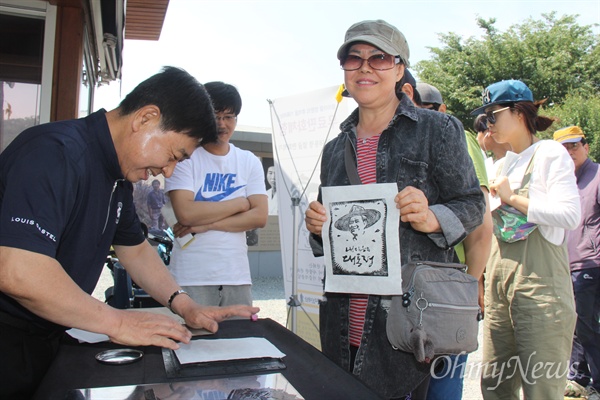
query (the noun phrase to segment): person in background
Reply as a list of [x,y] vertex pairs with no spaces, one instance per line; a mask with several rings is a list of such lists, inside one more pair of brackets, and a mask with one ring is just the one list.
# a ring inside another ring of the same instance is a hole
[[416,105],[420,105],[422,102],[420,95],[417,89],[417,83],[411,72],[407,69],[405,69],[405,72],[397,88],[406,94]]
[[268,204],[268,215],[278,215],[278,200],[276,188],[276,181],[275,166],[270,166],[267,171],[266,179],[269,184],[271,188],[267,190]]
[[[479,280],[479,303],[482,311],[484,307],[483,297],[484,293],[484,281],[483,274],[491,251],[492,227],[492,221],[488,198],[489,194],[487,174],[483,155],[475,136],[465,130],[468,152],[474,166],[481,190],[486,200],[486,208],[483,223],[468,235],[462,242],[454,246],[460,261],[468,266],[468,273]],[[427,400],[458,400],[462,398],[464,374],[466,370],[467,354],[462,354],[439,358],[439,362],[444,365],[436,367],[436,371],[430,382],[427,396]],[[427,109],[445,113],[446,109],[442,96],[437,88],[424,82],[418,82],[416,88],[421,100],[421,107]]]
[[[510,143],[498,143],[493,139],[489,133],[489,130],[487,126],[487,119],[485,114],[480,114],[475,118],[473,127],[477,135],[477,141],[481,149],[485,155],[485,164],[488,177],[495,177],[497,174],[497,169],[499,162],[506,154],[506,152],[510,150]],[[491,157],[487,156],[491,152]]]
[[235,316],[250,318],[259,308],[236,305],[228,308],[202,307],[185,294],[174,280],[156,252],[145,239],[133,204],[132,183],[159,175],[170,176],[177,163],[189,157],[199,144],[216,140],[216,128],[210,99],[203,86],[184,70],[166,66],[162,71],[141,83],[113,111],[100,110],[82,119],[43,124],[24,130],[0,155],[0,308],[0,377],[0,399],[24,399],[32,396],[55,356],[65,330],[71,327],[107,335],[115,343],[134,346],[152,345],[175,349],[179,348],[178,342],[189,343],[191,332],[174,319],[164,315],[115,309],[91,296],[102,270],[111,246],[131,277],[155,299],[182,317],[188,326],[216,331],[220,321]]
[[[355,175],[360,184],[396,183],[399,191],[394,200],[401,213],[399,231],[402,264],[417,260],[455,261],[454,247],[482,222],[485,204],[467,149],[462,124],[454,117],[417,108],[402,90],[404,76],[409,63],[409,49],[405,37],[397,28],[382,20],[367,20],[351,25],[337,54],[344,76],[345,88],[359,106],[340,126],[341,133],[325,145],[321,164],[320,187],[350,185]],[[335,363],[351,373],[385,399],[405,398],[426,399],[430,365],[417,363],[414,355],[394,349],[388,341],[386,330],[387,315],[391,302],[390,297],[369,294],[325,293],[320,305],[320,331],[322,352]],[[315,256],[323,256],[322,228],[328,217],[319,193],[318,200],[310,203],[305,213],[305,224],[310,234],[310,242]]]
[[266,225],[268,214],[268,205],[262,164],[256,156],[248,151],[237,148],[229,142],[235,130],[242,103],[241,96],[234,86],[221,82],[210,82],[205,85],[215,108],[218,131],[218,140],[201,146],[191,156],[190,160],[178,165],[171,177],[166,180],[166,189],[169,194],[177,220],[174,229],[175,236],[180,237],[190,233],[195,233],[195,240],[184,248],[176,244],[173,250],[170,269],[177,282],[200,304],[219,306],[234,304],[252,304],[251,280],[246,232]]
[[482,391],[484,399],[519,399],[521,386],[526,399],[562,399],[567,375],[558,371],[566,371],[576,318],[565,243],[566,231],[578,226],[581,215],[579,196],[573,172],[573,162],[563,147],[555,141],[538,139],[535,132],[546,130],[555,120],[538,114],[538,109],[543,102],[534,102],[532,92],[522,81],[506,80],[489,85],[483,93],[483,105],[472,112],[475,116],[485,112],[491,137],[499,143],[509,143],[512,151],[507,152],[499,175],[490,180],[490,194],[499,198],[502,204],[492,211],[495,235],[492,241],[492,252],[487,266],[485,284],[485,308],[483,352]]
[[571,355],[569,374],[564,396],[586,397],[590,400],[600,400],[600,166],[589,158],[589,145],[581,128],[577,126],[571,126],[555,131],[553,138],[566,148],[575,166],[575,174],[581,200],[582,220],[576,229],[569,231],[567,235],[567,246],[577,314],[577,319]]
[[162,208],[166,203],[165,193],[160,189],[160,182],[157,178],[152,181],[152,191],[149,192],[147,196],[147,205],[150,218],[151,222],[149,229],[160,229],[161,212]]

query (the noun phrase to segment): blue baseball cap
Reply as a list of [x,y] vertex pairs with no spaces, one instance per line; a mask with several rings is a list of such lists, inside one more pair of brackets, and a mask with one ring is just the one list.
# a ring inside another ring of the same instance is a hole
[[476,115],[484,113],[484,110],[489,107],[498,104],[503,104],[527,101],[533,102],[533,95],[530,89],[522,82],[518,80],[504,80],[490,85],[484,90],[482,96],[483,106],[480,107],[471,112],[471,115]]

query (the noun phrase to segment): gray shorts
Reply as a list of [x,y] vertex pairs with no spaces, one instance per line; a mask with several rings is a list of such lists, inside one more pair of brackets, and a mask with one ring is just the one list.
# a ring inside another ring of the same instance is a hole
[[225,306],[241,304],[252,306],[252,296],[251,285],[212,285],[210,286],[181,286],[190,296],[194,300],[201,305],[212,306]]

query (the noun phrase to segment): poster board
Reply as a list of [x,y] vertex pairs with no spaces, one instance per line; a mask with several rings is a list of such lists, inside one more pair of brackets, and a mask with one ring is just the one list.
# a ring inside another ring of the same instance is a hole
[[[294,294],[300,302],[302,306],[292,308],[290,315],[294,322],[288,321],[288,327],[295,325],[295,333],[319,349],[318,317],[319,302],[322,298],[323,290],[324,262],[322,257],[314,257],[309,242],[309,233],[304,224],[304,214],[310,202],[317,199],[319,184],[321,152],[325,144],[339,134],[339,126],[357,105],[352,99],[344,98],[339,104],[336,97],[339,90],[339,85],[278,99],[271,100],[271,113],[273,124],[273,151],[277,185],[279,222],[285,293],[288,299]],[[294,283],[297,287],[297,292],[293,293]],[[294,263],[298,266],[294,273]]]

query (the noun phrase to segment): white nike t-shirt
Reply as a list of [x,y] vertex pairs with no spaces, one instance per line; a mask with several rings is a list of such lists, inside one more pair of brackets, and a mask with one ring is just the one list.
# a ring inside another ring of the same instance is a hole
[[[260,194],[266,195],[265,178],[261,162],[255,155],[248,151],[240,149],[230,143],[230,150],[226,156],[213,155],[201,147],[195,150],[190,159],[178,164],[172,176],[165,180],[166,193],[173,190],[185,190],[192,191],[196,201],[208,201],[215,202]],[[175,242],[169,267],[178,284],[186,286],[229,285],[252,284],[247,253],[246,232],[235,232],[209,231],[195,235],[195,240],[184,249]]]

